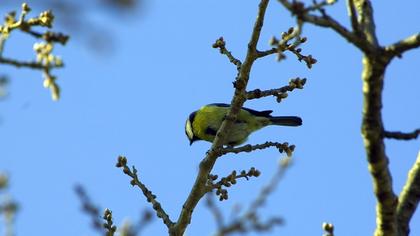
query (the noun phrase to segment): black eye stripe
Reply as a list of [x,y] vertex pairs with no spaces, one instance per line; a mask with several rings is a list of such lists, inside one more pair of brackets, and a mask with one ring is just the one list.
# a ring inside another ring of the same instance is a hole
[[192,125],[197,112],[196,111],[192,113],[191,113],[189,117],[189,120]]

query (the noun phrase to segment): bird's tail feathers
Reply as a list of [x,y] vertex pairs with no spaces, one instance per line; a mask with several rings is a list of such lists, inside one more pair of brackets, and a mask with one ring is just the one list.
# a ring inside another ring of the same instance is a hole
[[294,116],[278,116],[276,117],[271,117],[269,118],[271,123],[274,125],[289,126],[301,126],[302,124],[302,120],[300,117]]

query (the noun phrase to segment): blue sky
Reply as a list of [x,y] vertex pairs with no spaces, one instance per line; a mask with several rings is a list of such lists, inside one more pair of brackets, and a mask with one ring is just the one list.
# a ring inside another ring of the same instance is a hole
[[[137,220],[142,209],[150,208],[140,191],[130,186],[128,177],[114,166],[118,155],[125,155],[138,170],[140,178],[155,194],[172,219],[176,219],[196,176],[197,166],[211,144],[199,142],[190,147],[184,132],[184,124],[189,113],[208,103],[230,102],[233,93],[232,82],[236,73],[235,67],[210,46],[220,35],[225,38],[229,50],[238,58],[243,59],[256,13],[258,1],[182,1],[149,1],[139,16],[110,17],[94,11],[88,17],[104,26],[112,35],[111,52],[93,53],[77,35],[64,47],[57,47],[56,53],[63,57],[66,67],[54,72],[62,89],[62,99],[58,102],[51,101],[49,92],[42,87],[41,72],[0,66],[2,71],[11,75],[10,96],[0,103],[0,170],[9,173],[11,178],[11,193],[21,206],[16,225],[17,235],[94,235],[89,217],[80,211],[80,203],[73,190],[75,184],[82,184],[96,204],[112,209],[117,224],[128,218]],[[309,78],[304,89],[293,92],[280,105],[271,98],[249,101],[244,106],[259,110],[271,109],[275,115],[300,115],[305,125],[298,128],[268,127],[252,135],[248,143],[261,143],[268,140],[293,143],[297,145],[293,165],[260,212],[262,216],[280,215],[287,223],[266,235],[320,235],[322,221],[334,222],[337,235],[370,235],[375,229],[375,200],[367,167],[360,130],[362,102],[361,69],[361,52],[329,30],[305,25],[303,34],[309,38],[302,51],[312,55],[319,61],[310,71],[290,54],[288,60],[277,63],[273,56],[255,62],[248,89],[267,89],[286,85],[289,79],[297,76]],[[418,69],[419,50],[406,53],[403,59],[393,61],[386,74],[383,114],[385,127],[390,130],[411,131],[420,127],[420,73]],[[223,176],[233,171],[255,167],[263,173],[258,178],[240,182],[229,190],[230,200],[218,203],[227,217],[233,206],[239,204],[246,206],[275,172],[278,159],[285,158],[273,149],[248,154],[223,156],[216,164],[213,173]],[[374,4],[377,29],[381,44],[389,44],[419,31],[420,2],[412,0],[399,4],[384,2]],[[386,140],[396,194],[400,191],[419,150],[419,141],[403,142]],[[294,25],[292,18],[275,0],[269,6],[259,48],[267,50],[269,39]],[[202,201],[195,211],[187,235],[210,235],[217,225]],[[20,34],[12,35],[4,54],[20,58],[32,58],[32,41]],[[348,26],[345,3],[341,1],[327,11]],[[143,235],[166,235],[166,229],[159,219],[145,230]],[[412,220],[412,235],[420,235],[419,213]]]

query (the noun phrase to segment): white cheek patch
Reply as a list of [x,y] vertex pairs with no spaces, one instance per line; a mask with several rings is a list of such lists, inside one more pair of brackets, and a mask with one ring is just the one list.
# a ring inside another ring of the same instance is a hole
[[192,128],[191,122],[188,120],[187,119],[185,130],[187,134],[187,136],[191,139],[193,138],[194,134]]

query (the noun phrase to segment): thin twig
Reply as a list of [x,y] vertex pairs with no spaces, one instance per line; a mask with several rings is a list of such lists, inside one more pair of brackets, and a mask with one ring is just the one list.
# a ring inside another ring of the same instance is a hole
[[100,220],[100,212],[98,207],[94,205],[87,194],[85,190],[80,184],[75,187],[75,191],[81,202],[83,211],[86,213],[90,216],[93,228],[99,232],[99,233],[104,234],[104,228],[102,227],[102,223]]
[[[300,37],[301,31],[302,23],[299,19],[298,22],[297,27],[292,27],[288,29],[288,31],[283,32],[280,39],[275,38],[277,37],[272,37],[270,41],[270,45],[275,47],[277,54],[277,62],[285,58],[284,52],[289,51],[295,55],[299,61],[304,61],[309,69],[311,69],[313,64],[314,64],[318,61],[310,55],[304,55],[301,53],[302,49],[298,47],[303,43],[307,42],[307,37]],[[257,52],[257,56],[261,57],[271,53],[270,49],[269,51],[263,52]],[[292,41],[294,42],[289,42]]]
[[285,152],[286,152],[288,156],[291,156],[293,151],[295,147],[294,145],[289,145],[286,141],[285,143],[271,142],[267,141],[266,143],[253,145],[248,144],[240,147],[232,147],[222,148],[217,151],[217,155],[219,156],[224,155],[230,153],[238,154],[244,152],[252,152],[252,151],[265,149],[271,147],[276,147],[279,151],[280,153]]
[[258,58],[260,58],[270,55],[274,54],[278,52],[278,49],[276,48],[271,48],[271,49],[263,51],[257,51]]
[[34,69],[44,70],[46,67],[53,68],[60,68],[64,66],[64,64],[57,64],[59,65],[53,64],[47,66],[41,62],[34,61],[30,62],[28,62],[20,61],[8,58],[0,57],[0,64],[7,64],[12,65],[18,68],[24,67]]
[[[291,160],[289,157],[280,161],[279,167],[274,175],[267,185],[262,188],[256,199],[251,203],[249,207],[242,216],[235,219],[230,223],[222,227],[218,227],[217,236],[226,236],[230,234],[240,232],[244,233],[252,231],[260,232],[270,230],[274,226],[279,225],[283,223],[283,219],[279,217],[270,217],[267,221],[263,222],[259,219],[257,210],[262,207],[265,203],[268,197],[276,188],[283,177],[286,171],[290,165]],[[218,208],[215,205],[214,208]]]
[[[50,89],[53,100],[58,100],[60,96],[60,89],[56,82],[56,77],[50,74],[51,70],[54,68],[60,68],[64,66],[61,58],[52,54],[54,43],[59,43],[63,45],[68,41],[69,36],[59,33],[52,32],[47,30],[45,33],[40,33],[32,30],[32,27],[37,26],[51,28],[54,18],[54,16],[51,11],[45,11],[40,13],[38,17],[32,18],[25,20],[26,16],[31,10],[28,4],[23,3],[21,7],[21,13],[17,20],[16,18],[16,14],[13,12],[6,15],[4,23],[0,27],[1,34],[0,37],[0,64],[5,64],[14,66],[18,68],[22,67],[26,68],[42,70],[44,77],[44,87],[49,88]],[[21,61],[3,57],[3,53],[5,41],[7,40],[11,32],[17,30],[19,30],[36,38],[45,40],[45,42],[34,44],[34,49],[37,57],[36,61]]]
[[397,209],[398,228],[399,235],[409,235],[410,230],[409,223],[416,210],[420,200],[420,152],[419,152],[416,160],[413,166],[409,172],[407,180],[400,194],[399,199],[399,203]]
[[408,140],[417,139],[417,138],[420,134],[420,129],[417,129],[413,131],[414,132],[405,133],[398,131],[385,131],[384,134],[385,138],[401,140]]
[[7,236],[13,236],[15,235],[14,224],[15,217],[19,209],[19,206],[9,194],[8,188],[9,186],[9,179],[7,175],[3,173],[0,172],[0,195],[0,209],[0,216],[4,216],[4,235]]
[[232,171],[232,173],[225,177],[222,177],[218,182],[214,183],[214,181],[218,179],[218,177],[219,176],[210,174],[208,180],[207,186],[208,192],[213,191],[213,189],[216,189],[216,195],[218,195],[220,201],[227,200],[228,198],[228,192],[226,188],[231,187],[231,186],[236,184],[238,179],[243,178],[244,178],[249,181],[249,177],[256,177],[260,176],[261,172],[254,167],[251,167],[248,171],[242,170],[238,175],[236,171]]
[[262,188],[257,198],[252,202],[250,208],[249,206],[248,212],[256,212],[258,208],[262,207],[265,203],[269,195],[274,192],[277,187],[284,176],[286,172],[291,165],[292,160],[290,156],[281,160],[278,167],[276,172],[271,179],[267,185]]
[[304,11],[307,12],[321,10],[326,6],[332,5],[333,4],[337,2],[338,1],[325,1],[327,0],[320,2],[315,1],[317,0],[312,0],[313,4],[308,7],[305,8]]
[[306,78],[300,79],[301,78],[297,78],[290,80],[289,85],[281,87],[281,88],[266,90],[261,91],[260,89],[256,89],[252,91],[247,92],[246,95],[247,100],[257,99],[263,97],[271,96],[275,96],[277,98],[277,102],[281,102],[280,101],[288,96],[287,92],[291,92],[295,89],[302,89],[306,82]]
[[214,48],[219,48],[220,53],[226,55],[231,63],[235,65],[236,65],[238,71],[239,71],[242,64],[242,62],[233,56],[231,52],[226,49],[226,44],[223,38],[224,37],[220,37],[220,38],[216,40],[216,42],[211,46]]
[[161,206],[161,204],[156,200],[156,196],[140,181],[138,177],[136,168],[133,165],[132,170],[127,166],[127,160],[124,156],[120,156],[116,165],[118,168],[122,168],[123,172],[127,175],[131,177],[132,179],[130,182],[132,186],[136,186],[141,189],[148,202],[152,204],[153,208],[156,212],[157,216],[162,219],[164,224],[170,229],[174,224],[170,219],[169,215],[165,212]]
[[361,37],[358,37],[337,21],[325,13],[321,17],[313,14],[309,14],[309,12],[301,11],[297,11],[293,4],[297,3],[292,3],[287,0],[278,0],[284,7],[294,14],[296,14],[298,18],[303,21],[307,22],[323,27],[331,28],[351,43],[355,45],[363,51],[366,52],[370,52],[374,49]]

